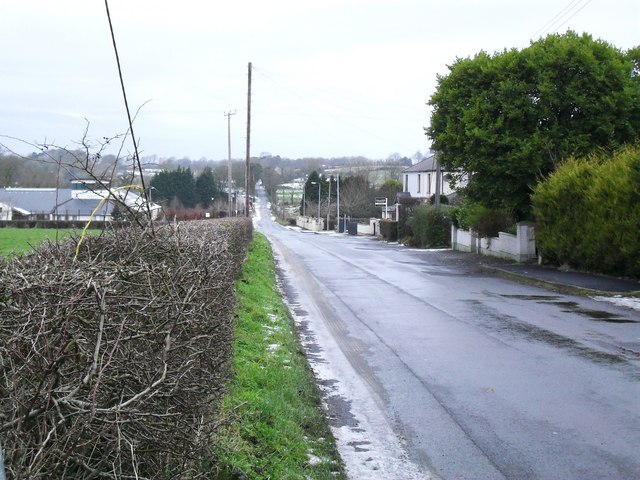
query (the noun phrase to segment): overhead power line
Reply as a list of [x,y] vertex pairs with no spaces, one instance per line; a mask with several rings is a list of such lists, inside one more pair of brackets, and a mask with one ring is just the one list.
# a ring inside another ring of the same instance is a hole
[[558,31],[563,26],[573,18],[589,4],[593,0],[573,0],[563,8],[552,18],[533,34],[531,38],[533,40],[540,38],[549,33]]

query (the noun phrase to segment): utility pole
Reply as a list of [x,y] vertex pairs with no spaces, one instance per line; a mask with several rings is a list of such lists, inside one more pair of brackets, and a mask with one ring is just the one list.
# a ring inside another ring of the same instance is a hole
[[250,186],[250,137],[251,127],[250,129],[251,121],[251,93],[252,71],[252,63],[248,62],[248,84],[247,107],[247,121],[246,144],[246,154],[245,177],[245,216],[250,217],[249,204]]
[[[340,226],[340,182],[339,173],[337,173],[337,189],[336,210],[336,217],[338,232],[340,231],[339,224]],[[344,227],[343,230],[344,232]]]
[[230,124],[230,120],[231,116],[236,114],[236,110],[232,112],[225,112],[224,116],[227,116],[228,124],[228,183],[227,187],[228,193],[228,216],[231,217],[232,213],[232,200],[231,196],[232,180],[232,174],[231,151],[231,147]]
[[437,154],[434,152],[434,159],[436,170],[436,174],[435,195],[435,199],[434,206],[440,208],[441,184],[441,177],[442,177],[440,164],[437,158]]
[[328,232],[329,228],[330,215],[331,203],[331,175],[329,178],[329,190],[328,199],[327,218],[327,222],[326,229]]
[[321,217],[321,188],[322,182],[320,176],[318,179],[318,214],[317,216],[318,220],[318,224]]

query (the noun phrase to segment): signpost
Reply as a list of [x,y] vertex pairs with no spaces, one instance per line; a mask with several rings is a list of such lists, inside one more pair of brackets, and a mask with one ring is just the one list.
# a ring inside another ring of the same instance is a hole
[[375,206],[379,206],[384,207],[383,213],[380,218],[384,218],[384,213],[386,213],[387,207],[387,197],[375,197]]

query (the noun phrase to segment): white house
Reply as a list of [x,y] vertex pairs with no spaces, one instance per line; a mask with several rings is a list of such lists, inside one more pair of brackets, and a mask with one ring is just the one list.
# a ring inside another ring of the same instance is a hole
[[[436,159],[435,154],[432,155],[406,169],[402,172],[403,178],[402,177],[403,191],[410,193],[412,198],[416,198],[428,201],[436,191],[436,180],[437,176]],[[440,171],[441,179],[440,185],[442,195],[449,195],[455,192],[449,185],[449,176],[448,172]]]

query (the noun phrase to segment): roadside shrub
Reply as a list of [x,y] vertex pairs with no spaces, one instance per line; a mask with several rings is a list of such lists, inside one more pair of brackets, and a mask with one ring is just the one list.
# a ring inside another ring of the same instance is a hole
[[409,221],[419,204],[419,199],[413,198],[399,198],[398,201],[399,205],[398,232],[398,240],[411,238],[413,234],[410,223]]
[[453,216],[454,216],[454,223],[457,227],[465,230],[469,230],[473,229],[478,217],[489,210],[480,204],[469,200],[464,200],[459,206],[455,208]]
[[568,160],[543,182],[537,186],[532,197],[537,226],[536,239],[538,248],[544,258],[555,263],[565,263],[577,268],[618,275],[640,277],[640,243],[637,238],[640,227],[640,147],[636,145],[625,148],[613,155],[598,153],[586,158]]
[[595,162],[584,159],[569,159],[559,169],[546,180],[537,186],[532,197],[536,219],[536,244],[539,251],[547,260],[560,264],[569,263],[576,265],[586,265],[589,253],[578,246],[583,243],[582,237],[584,233],[583,228],[584,222],[589,222],[588,218],[591,214],[590,190],[595,178],[597,167]]
[[514,224],[514,220],[507,212],[497,209],[491,209],[483,205],[466,199],[462,204],[455,208],[454,213],[454,224],[459,228],[467,230],[473,230],[481,237],[485,238],[498,236],[500,231],[505,231],[512,230]]
[[0,262],[0,435],[8,478],[197,478],[207,473],[202,461],[209,456],[209,440],[219,426],[215,413],[231,371],[235,279],[240,272],[253,231],[248,218],[171,224],[152,231],[124,227],[115,234],[84,238],[76,254],[77,240],[45,244],[29,255]]
[[384,240],[391,242],[394,242],[398,240],[398,223],[394,221],[388,220],[380,220],[380,232]]
[[507,213],[502,210],[496,209],[487,209],[480,214],[475,220],[475,222],[472,227],[478,234],[481,238],[497,237],[501,231],[505,232],[510,229],[514,223],[514,221]]
[[449,209],[445,208],[437,208],[432,206],[422,205],[415,208],[410,222],[412,233],[413,244],[418,247],[423,248],[431,248],[446,247],[450,246],[451,234],[451,213]]

